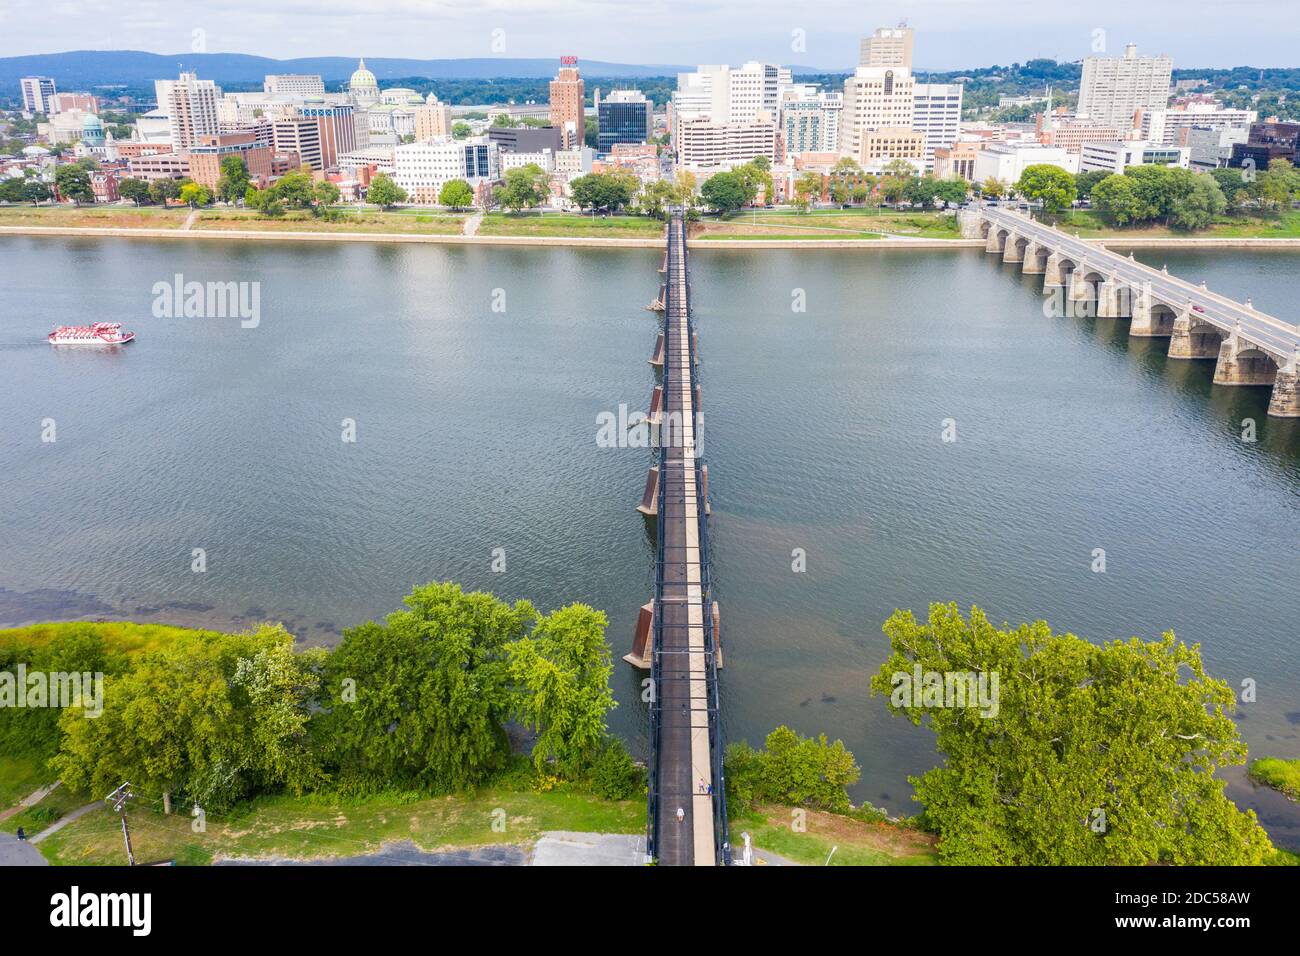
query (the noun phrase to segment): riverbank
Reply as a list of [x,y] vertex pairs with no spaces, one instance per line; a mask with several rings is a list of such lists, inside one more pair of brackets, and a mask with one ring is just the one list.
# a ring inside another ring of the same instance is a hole
[[[79,208],[0,206],[0,234],[112,238],[251,240],[329,242],[435,243],[499,246],[556,245],[607,248],[662,248],[662,223],[640,216],[596,217],[561,213],[531,214],[486,213],[480,218],[444,211],[416,209],[340,209],[337,218],[327,219],[296,213],[271,220],[245,209],[212,208],[192,211],[182,208],[107,206]],[[721,219],[707,218],[692,224],[690,239],[700,247],[746,249],[852,248],[857,249],[955,249],[983,247],[982,240],[961,239],[952,213],[878,209],[817,210],[812,212],[753,210]],[[1189,236],[1158,228],[1119,230],[1101,228],[1094,218],[1063,224],[1086,240],[1125,250],[1149,248],[1300,249],[1300,226],[1290,219],[1212,225],[1207,232]]]
[[[0,235],[48,236],[145,239],[411,243],[501,246],[558,246],[612,248],[662,248],[662,239],[557,235],[539,236],[518,236],[356,232],[324,232],[300,230],[195,229],[191,230],[145,227],[74,227],[23,225],[0,225]],[[741,239],[708,235],[691,237],[707,248],[730,249],[945,249],[984,248],[983,240],[889,237],[847,239],[822,236],[767,238],[757,236]],[[1300,250],[1300,238],[1137,237],[1109,236],[1102,238],[1086,237],[1086,241],[1114,249],[1183,249]]]

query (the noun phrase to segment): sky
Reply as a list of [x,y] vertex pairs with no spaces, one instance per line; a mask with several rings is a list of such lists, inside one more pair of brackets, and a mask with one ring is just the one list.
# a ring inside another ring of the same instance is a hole
[[1300,66],[1300,0],[896,0],[892,3],[773,0],[203,0],[0,0],[0,56],[96,49],[134,49],[169,55],[187,51],[248,53],[279,58],[324,55],[435,58],[480,57],[553,57],[570,53],[586,59],[639,64],[739,63],[747,59],[845,70],[856,63],[859,37],[904,19],[916,30],[914,69],[945,70],[1018,62],[1041,56],[1070,61],[1095,53],[1118,55],[1128,41],[1138,43],[1139,52],[1172,54],[1176,67]]

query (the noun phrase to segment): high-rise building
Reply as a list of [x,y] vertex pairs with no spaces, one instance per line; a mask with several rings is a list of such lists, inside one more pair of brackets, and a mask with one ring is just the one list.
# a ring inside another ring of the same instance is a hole
[[677,146],[678,162],[684,166],[704,167],[743,164],[763,155],[774,162],[776,155],[776,124],[764,114],[753,123],[716,123],[702,117],[680,122]]
[[451,137],[453,124],[450,106],[441,103],[431,94],[424,105],[415,108],[415,136],[418,141],[427,141],[433,139]]
[[598,152],[609,153],[615,144],[632,144],[649,142],[653,132],[653,104],[638,90],[617,90],[602,98],[598,98],[596,104],[598,123]]
[[52,78],[40,76],[22,77],[20,83],[23,101],[23,109],[28,112],[47,114],[51,112],[48,100],[55,94],[56,90],[55,82]]
[[913,43],[913,30],[904,24],[891,28],[879,28],[869,37],[862,39],[860,45],[860,66],[899,68],[911,71],[912,67]]
[[323,170],[325,166],[322,150],[320,128],[316,119],[305,117],[276,120],[273,125],[274,150],[278,153],[292,152],[296,154],[301,165],[308,165],[314,170]]
[[834,152],[838,149],[840,122],[843,109],[843,93],[820,91],[815,86],[800,84],[783,88],[780,109],[780,125],[786,155],[814,152]]
[[[840,129],[840,150],[865,166],[870,159],[870,150],[865,150],[868,134],[874,131],[897,131],[912,131],[915,112],[915,80],[906,68],[861,66],[845,81],[843,114]],[[912,157],[910,146],[908,158],[923,158],[925,136],[921,134],[920,156]]]
[[917,83],[914,87],[914,107],[913,128],[925,134],[925,164],[927,170],[934,170],[935,149],[950,147],[957,139],[960,132],[963,92],[963,84],[927,84]]
[[274,74],[264,76],[264,92],[273,95],[306,96],[323,96],[325,92],[323,81],[321,75],[295,74]]
[[189,148],[189,172],[192,179],[210,189],[215,189],[220,179],[222,162],[231,156],[242,159],[253,183],[260,187],[265,185],[271,174],[272,148],[257,143],[255,133],[246,132],[198,137],[198,141]]
[[354,151],[357,147],[354,114],[356,107],[352,104],[328,104],[320,99],[307,99],[297,109],[299,116],[316,121],[318,127],[322,169],[337,166],[337,156]]
[[563,56],[557,76],[549,83],[549,116],[551,124],[561,130],[565,149],[572,149],[582,145],[585,137],[585,87],[580,75],[576,56]]
[[775,127],[779,115],[782,89],[792,84],[791,70],[776,65],[750,61],[737,68],[721,65],[701,65],[694,72],[679,74],[671,106],[674,145],[679,161],[684,162],[680,142],[684,123],[702,120],[715,127],[735,126],[752,127],[766,122]]
[[1171,90],[1172,60],[1169,56],[1139,57],[1135,44],[1128,44],[1122,57],[1088,57],[1084,59],[1077,113],[1097,123],[1114,125],[1126,131],[1134,129],[1138,113],[1165,109]]
[[84,112],[99,113],[99,103],[97,97],[89,93],[57,92],[46,98],[47,112],[51,115],[63,112],[76,110]]
[[155,87],[159,109],[164,109],[170,121],[170,135],[173,148],[178,150],[187,149],[201,136],[218,135],[220,131],[218,103],[222,91],[212,80],[200,80],[194,72],[181,72],[177,80],[155,80]]

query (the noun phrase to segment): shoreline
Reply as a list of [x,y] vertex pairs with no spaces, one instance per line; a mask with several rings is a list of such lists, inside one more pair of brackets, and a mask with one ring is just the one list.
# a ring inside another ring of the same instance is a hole
[[[191,239],[332,242],[357,242],[521,246],[537,245],[606,248],[661,248],[662,238],[555,236],[487,236],[481,235],[338,232],[283,230],[250,230],[113,227],[91,227],[0,225],[0,235],[57,236],[96,238]],[[734,239],[697,237],[691,241],[695,248],[744,249],[957,249],[984,248],[985,240],[887,237],[873,239]],[[1084,241],[1102,246],[1126,249],[1187,248],[1300,250],[1300,238],[1238,237],[1081,237]]]

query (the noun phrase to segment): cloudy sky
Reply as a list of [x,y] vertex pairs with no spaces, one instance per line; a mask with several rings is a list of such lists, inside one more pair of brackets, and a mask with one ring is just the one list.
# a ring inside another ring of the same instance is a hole
[[1145,52],[1169,52],[1178,66],[1300,66],[1300,0],[897,0],[892,3],[771,0],[206,0],[0,0],[0,56],[88,49],[135,49],[172,55],[193,49],[196,35],[206,41],[206,52],[242,52],[282,58],[307,55],[390,56],[441,58],[489,56],[551,57],[570,52],[584,58],[629,63],[737,62],[752,58],[785,63],[843,68],[855,63],[858,38],[876,26],[892,25],[905,17],[916,30],[916,68],[947,69],[1020,61],[1039,56],[1076,60],[1100,45],[1115,53],[1132,40]]

